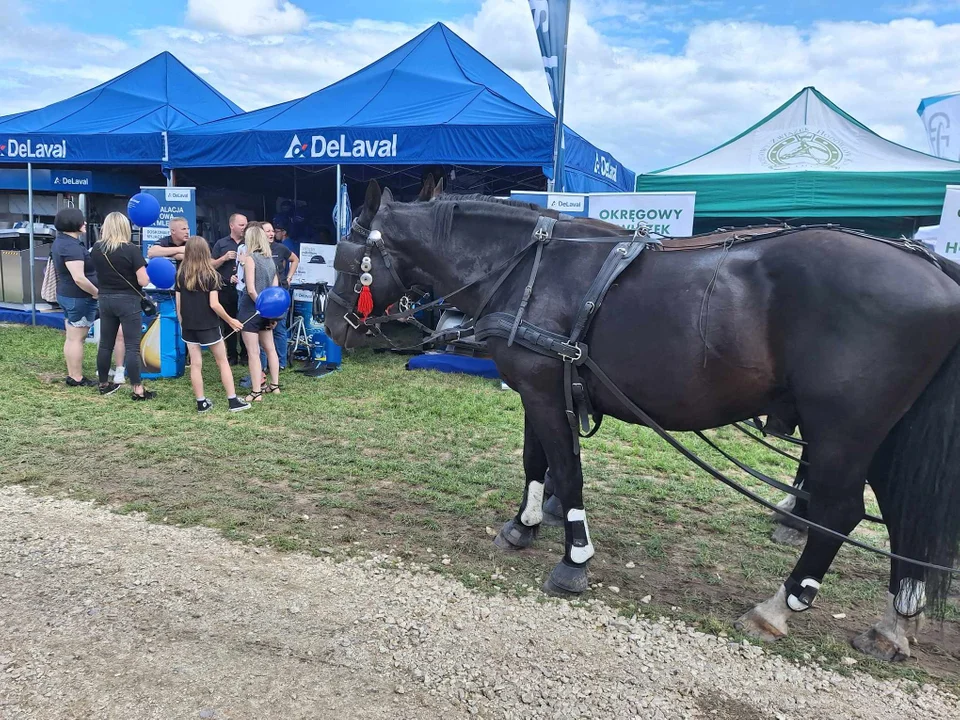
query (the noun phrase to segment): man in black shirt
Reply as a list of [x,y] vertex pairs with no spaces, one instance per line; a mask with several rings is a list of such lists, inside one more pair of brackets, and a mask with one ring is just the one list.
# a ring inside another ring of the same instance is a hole
[[[248,221],[245,215],[234,213],[229,218],[230,235],[220,239],[215,243],[212,253],[214,259],[213,263],[220,275],[223,284],[219,292],[220,303],[231,317],[236,317],[238,312],[237,273],[237,251],[239,246],[243,241],[243,235]],[[228,359],[231,365],[239,364],[241,360],[238,348],[238,334],[232,333],[226,339]],[[231,328],[222,322],[224,336],[231,332]]]
[[177,263],[183,260],[185,244],[190,235],[190,230],[188,222],[185,217],[179,217],[169,220],[170,235],[163,237],[154,245],[149,248],[147,258],[166,257]]

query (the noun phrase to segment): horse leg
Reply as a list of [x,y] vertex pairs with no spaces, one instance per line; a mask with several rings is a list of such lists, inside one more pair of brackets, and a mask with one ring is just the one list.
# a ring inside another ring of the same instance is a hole
[[[781,544],[802,547],[807,539],[807,530],[806,526],[778,513],[772,513],[775,525],[771,538],[774,542]],[[776,505],[776,506],[802,518],[808,518],[808,501],[796,497],[792,495],[788,495]],[[796,490],[803,490],[806,483],[806,465],[800,463],[793,485]],[[808,462],[808,452],[805,446],[801,456],[802,461]]]
[[[809,610],[826,574],[843,541],[812,529],[799,560],[791,574],[773,597],[755,607],[737,621],[736,627],[751,636],[770,641],[780,639],[788,634],[787,620],[792,614]],[[829,449],[818,446],[812,451],[809,472],[811,495],[809,506],[809,520],[847,536],[862,519],[864,510],[863,495],[863,479],[867,462],[850,458],[849,453],[838,447]]]
[[562,505],[555,493],[554,484],[548,467],[545,477],[545,499],[543,505],[543,525],[550,527],[564,527],[564,515]]
[[[891,572],[886,607],[883,617],[870,628],[852,641],[854,648],[868,655],[886,661],[901,661],[911,657],[910,642],[915,642],[923,623],[923,613],[926,603],[925,574],[922,568],[896,560],[891,560]],[[903,554],[900,540],[900,515],[892,508],[888,485],[889,479],[881,473],[872,473],[869,479],[887,525],[892,553]],[[875,461],[884,462],[882,450]]]
[[582,497],[583,485],[582,469],[579,455],[574,452],[573,437],[562,402],[552,396],[521,394],[526,411],[527,421],[536,427],[536,434],[540,438],[554,485],[554,493],[564,512],[565,545],[563,559],[557,564],[544,584],[543,589],[549,594],[564,596],[577,595],[588,589],[587,566],[595,551],[591,541]]
[[524,448],[523,457],[526,482],[522,502],[516,516],[505,524],[493,542],[500,550],[511,551],[527,548],[536,539],[543,516],[544,496],[547,468],[547,459],[541,442],[531,424],[529,416],[525,416],[524,433]]

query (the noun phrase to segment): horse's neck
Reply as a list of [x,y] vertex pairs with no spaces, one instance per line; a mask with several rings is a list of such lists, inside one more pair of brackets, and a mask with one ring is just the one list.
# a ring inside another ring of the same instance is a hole
[[494,271],[513,256],[530,241],[536,218],[518,214],[499,216],[495,213],[474,218],[463,216],[455,217],[450,233],[431,233],[431,237],[418,248],[417,256],[407,258],[418,282],[433,286],[438,296],[445,296],[481,278],[481,282],[457,295],[451,302],[464,312],[471,312],[477,308],[487,288],[495,282],[500,273]]

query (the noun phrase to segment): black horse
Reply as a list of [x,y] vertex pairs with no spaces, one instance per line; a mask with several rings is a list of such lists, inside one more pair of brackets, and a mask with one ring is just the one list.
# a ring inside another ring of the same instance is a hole
[[[584,394],[592,400],[592,412],[637,423],[630,401],[668,430],[685,431],[718,427],[785,409],[801,420],[809,464],[804,487],[810,492],[809,519],[846,536],[864,514],[863,487],[867,477],[881,505],[894,553],[952,568],[960,540],[960,406],[960,266],[905,251],[905,247],[831,229],[799,230],[779,237],[682,252],[644,251],[613,283],[584,338],[583,349],[624,394],[620,397],[593,372],[581,368]],[[585,295],[611,252],[611,242],[574,242],[576,238],[622,237],[623,229],[594,221],[560,218],[538,255],[523,251],[549,211],[531,205],[474,196],[439,196],[429,179],[417,203],[399,203],[372,182],[351,233],[339,246],[334,264],[339,273],[325,321],[335,342],[348,349],[371,342],[371,327],[356,316],[361,290],[380,316],[403,299],[406,286],[430,285],[472,317],[525,308],[524,320],[545,331],[568,337]],[[564,358],[543,355],[499,336],[486,341],[502,378],[520,395],[525,412],[523,457],[526,485],[520,510],[502,529],[499,540],[517,549],[531,545],[541,519],[547,467],[565,515],[565,555],[545,584],[548,591],[578,593],[587,589],[587,563],[594,554],[584,509],[579,448],[567,412]],[[950,576],[905,562],[892,561],[886,614],[853,643],[862,651],[887,660],[910,656],[909,641],[926,606],[942,612]],[[798,563],[774,596],[742,616],[738,626],[756,636],[772,640],[786,635],[789,615],[809,609],[842,541],[823,532],[811,531]],[[531,293],[528,288],[533,264],[539,262],[539,278]]]

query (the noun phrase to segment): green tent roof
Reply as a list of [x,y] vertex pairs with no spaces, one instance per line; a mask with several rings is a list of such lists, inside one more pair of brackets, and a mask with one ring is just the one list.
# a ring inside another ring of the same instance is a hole
[[696,216],[719,218],[898,218],[940,217],[946,184],[960,184],[960,163],[940,159],[886,140],[843,111],[815,89],[808,86],[750,129],[720,146],[685,163],[637,177],[636,189],[643,192],[696,191]]

